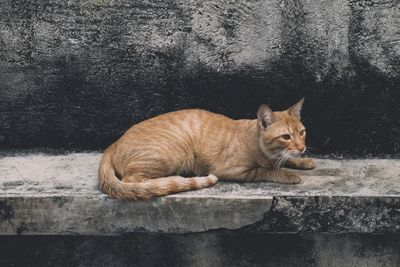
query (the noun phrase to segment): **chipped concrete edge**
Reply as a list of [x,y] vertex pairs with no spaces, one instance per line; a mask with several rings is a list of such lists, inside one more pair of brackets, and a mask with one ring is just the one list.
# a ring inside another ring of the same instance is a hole
[[271,208],[272,198],[237,198],[177,197],[161,198],[148,201],[118,201],[106,198],[101,199],[69,196],[54,196],[52,197],[0,197],[0,235],[26,234],[31,235],[117,235],[138,232],[176,233],[188,233],[201,232],[219,229],[238,229],[262,220],[265,213]]
[[69,197],[53,197],[28,197],[0,198],[0,235],[17,235],[21,234],[36,235],[119,235],[137,232],[172,233],[176,234],[226,230],[272,233],[364,233],[383,234],[387,233],[400,234],[400,198],[389,196],[377,197],[325,196],[275,196],[271,198],[260,198],[256,199],[246,198],[211,198],[201,197],[197,198],[179,197],[160,198],[155,200],[134,202],[113,200],[106,198],[100,200],[95,198]]
[[271,233],[329,233],[338,234],[351,233],[374,234],[400,234],[400,198],[392,196],[274,196],[272,202],[271,207],[264,215],[263,219],[253,224],[246,226],[238,230],[245,231]]

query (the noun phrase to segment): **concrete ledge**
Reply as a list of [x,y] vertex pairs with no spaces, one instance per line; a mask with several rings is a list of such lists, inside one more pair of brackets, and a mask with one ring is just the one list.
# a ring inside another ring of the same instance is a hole
[[221,182],[212,188],[173,195],[148,201],[129,202],[112,200],[97,190],[97,168],[101,153],[73,153],[65,155],[30,154],[3,156],[0,160],[0,234],[5,235],[23,234],[36,235],[67,235],[74,234],[97,235],[111,235],[134,232],[154,232],[177,233],[200,232],[217,229],[238,229],[255,232],[282,233],[400,233],[400,160],[375,159],[359,160],[334,160],[318,159],[319,167],[315,170],[303,172],[304,182],[299,185],[283,185],[267,183],[244,184]]

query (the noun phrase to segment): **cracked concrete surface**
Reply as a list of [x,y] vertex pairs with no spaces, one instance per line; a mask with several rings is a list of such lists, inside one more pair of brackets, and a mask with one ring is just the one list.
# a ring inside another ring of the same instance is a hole
[[391,159],[375,159],[341,160],[318,159],[318,169],[307,171],[300,171],[303,175],[303,182],[299,185],[284,185],[269,183],[249,183],[245,184],[222,182],[211,188],[177,194],[148,201],[129,202],[112,200],[98,190],[97,179],[97,169],[101,153],[73,153],[62,155],[31,154],[3,156],[0,160],[0,234],[85,234],[108,235],[132,232],[165,232],[172,233],[199,232],[216,229],[246,229],[251,231],[274,232],[396,232],[400,232],[400,197],[400,161]]

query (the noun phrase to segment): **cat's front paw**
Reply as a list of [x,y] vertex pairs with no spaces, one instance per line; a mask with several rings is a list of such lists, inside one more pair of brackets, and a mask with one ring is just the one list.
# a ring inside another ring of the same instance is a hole
[[301,183],[302,180],[301,180],[300,176],[296,175],[298,174],[292,173],[286,173],[284,178],[281,179],[281,182],[287,184],[297,184]]
[[300,167],[305,170],[313,169],[316,168],[317,165],[315,160],[310,158],[304,158],[306,159],[302,159],[301,165]]

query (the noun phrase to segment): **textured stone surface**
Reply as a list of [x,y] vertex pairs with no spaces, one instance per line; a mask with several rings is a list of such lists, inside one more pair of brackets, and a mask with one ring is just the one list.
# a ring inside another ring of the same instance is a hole
[[377,154],[398,154],[400,149],[399,98],[400,34],[398,27],[400,20],[400,2],[396,0],[383,1],[357,0],[310,1],[302,0],[235,1],[219,0],[180,1],[79,0],[30,0],[24,1],[0,0],[0,146],[5,147],[47,147],[104,148],[112,142],[133,123],[167,111],[190,107],[201,107],[237,118],[252,118],[260,102],[270,103],[274,109],[281,109],[295,102],[302,96],[306,97],[304,116],[308,128],[310,144],[318,153]]
[[322,196],[306,197],[302,196],[288,197],[275,196],[271,208],[265,215],[263,220],[244,229],[248,230],[266,232],[284,232],[307,233],[324,233],[328,232],[339,233],[400,233],[400,197],[373,197],[369,196],[359,197],[348,197],[347,196]]
[[301,266],[339,266],[348,267],[371,266],[398,266],[400,261],[400,239],[398,235],[363,235],[357,234],[335,235],[330,234],[310,235],[256,234],[245,232],[221,232],[178,235],[152,234],[139,234],[112,237],[80,236],[0,236],[0,265],[5,266],[135,266],[141,267],[158,266],[257,266],[272,266],[276,267]]
[[400,161],[376,159],[362,160],[340,160],[318,159],[318,169],[303,172],[303,183],[298,185],[284,185],[269,183],[249,183],[245,184],[222,182],[211,188],[183,193],[147,201],[130,202],[111,200],[97,189],[97,169],[101,153],[73,153],[62,155],[32,154],[1,156],[0,161],[0,234],[76,234],[107,235],[135,232],[161,232],[172,233],[201,232],[216,229],[238,229],[257,232],[320,233],[400,233]]

